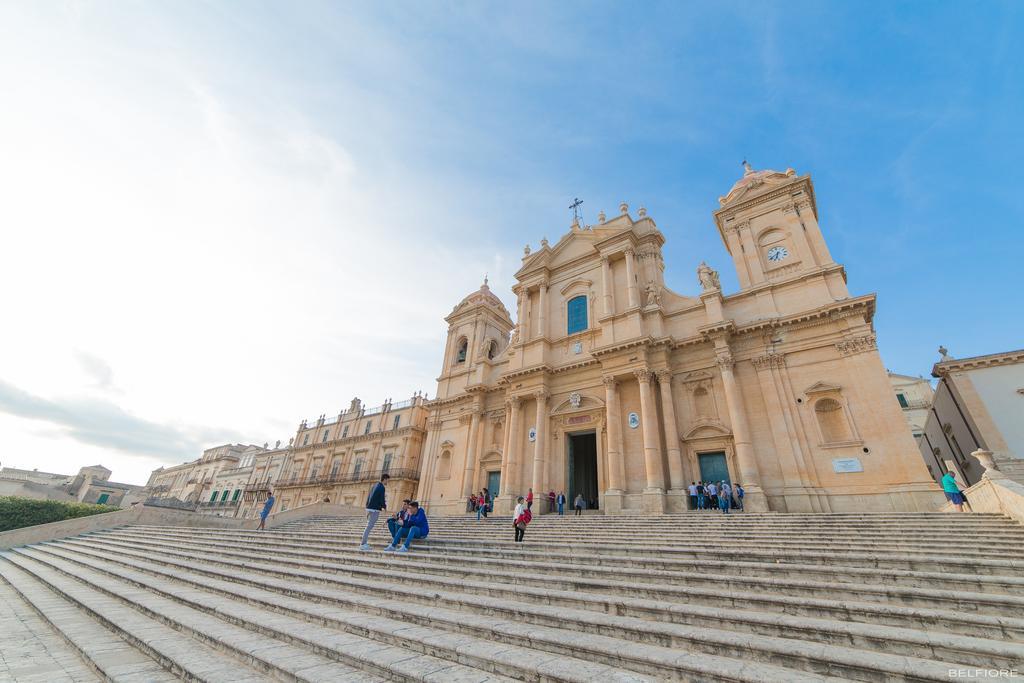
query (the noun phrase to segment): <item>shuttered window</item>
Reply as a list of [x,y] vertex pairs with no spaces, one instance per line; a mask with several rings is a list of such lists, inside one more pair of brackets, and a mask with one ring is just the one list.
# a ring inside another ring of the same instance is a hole
[[588,325],[587,318],[587,296],[578,296],[568,301],[567,306],[567,334],[570,335],[587,329]]

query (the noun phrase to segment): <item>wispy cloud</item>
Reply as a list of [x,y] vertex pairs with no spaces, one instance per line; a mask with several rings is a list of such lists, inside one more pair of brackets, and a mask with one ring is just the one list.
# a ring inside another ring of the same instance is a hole
[[105,399],[83,398],[49,399],[35,395],[0,379],[0,412],[25,419],[43,421],[57,428],[61,433],[82,444],[110,449],[132,455],[153,457],[171,463],[194,458],[205,448],[217,442],[244,440],[232,430],[217,430],[201,427],[173,425],[155,422],[132,415],[117,405]]

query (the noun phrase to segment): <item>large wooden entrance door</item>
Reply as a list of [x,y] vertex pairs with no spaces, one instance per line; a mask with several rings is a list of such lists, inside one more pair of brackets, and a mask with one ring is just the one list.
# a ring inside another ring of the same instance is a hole
[[582,494],[588,509],[596,509],[598,505],[598,484],[596,432],[568,435],[568,480],[567,505],[571,510],[577,494]]
[[721,481],[731,482],[729,475],[725,452],[715,452],[698,454],[701,478],[705,482],[712,482],[717,483]]

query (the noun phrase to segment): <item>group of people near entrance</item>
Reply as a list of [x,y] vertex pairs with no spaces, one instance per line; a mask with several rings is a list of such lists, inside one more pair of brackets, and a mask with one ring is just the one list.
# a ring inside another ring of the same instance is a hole
[[691,510],[716,510],[729,515],[730,509],[743,510],[743,503],[745,492],[741,484],[737,483],[733,485],[724,480],[717,482],[692,482],[688,489]]

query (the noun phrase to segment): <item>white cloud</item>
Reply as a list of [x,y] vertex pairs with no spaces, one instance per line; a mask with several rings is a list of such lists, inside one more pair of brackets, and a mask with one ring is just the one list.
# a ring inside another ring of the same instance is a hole
[[[375,129],[359,116],[360,157],[336,135],[338,124],[305,112],[310,102],[266,100],[230,81],[246,67],[209,41],[202,52],[168,49],[185,28],[153,22],[138,25],[153,35],[124,34],[125,24],[93,5],[62,16],[9,5],[0,10],[0,25],[18,26],[0,39],[0,88],[9,106],[0,107],[0,188],[0,244],[7,264],[0,271],[0,316],[12,324],[0,340],[0,379],[12,393],[46,409],[31,416],[9,402],[0,409],[23,419],[5,421],[21,455],[41,469],[73,471],[87,460],[102,459],[118,479],[130,478],[111,464],[130,452],[148,464],[174,456],[197,457],[200,444],[287,439],[301,418],[339,409],[355,394],[372,403],[433,388],[447,312],[488,270],[494,283],[512,278],[485,239],[471,247],[442,237],[474,224],[472,217],[402,171],[402,156],[388,140],[387,120]],[[289,89],[268,72],[258,79],[271,94]],[[118,403],[94,394],[112,389],[116,369]],[[385,159],[366,156],[376,136]],[[331,78],[332,87],[360,89],[343,78]],[[132,481],[141,481],[137,466],[128,466]],[[39,419],[57,428],[40,432]]]

